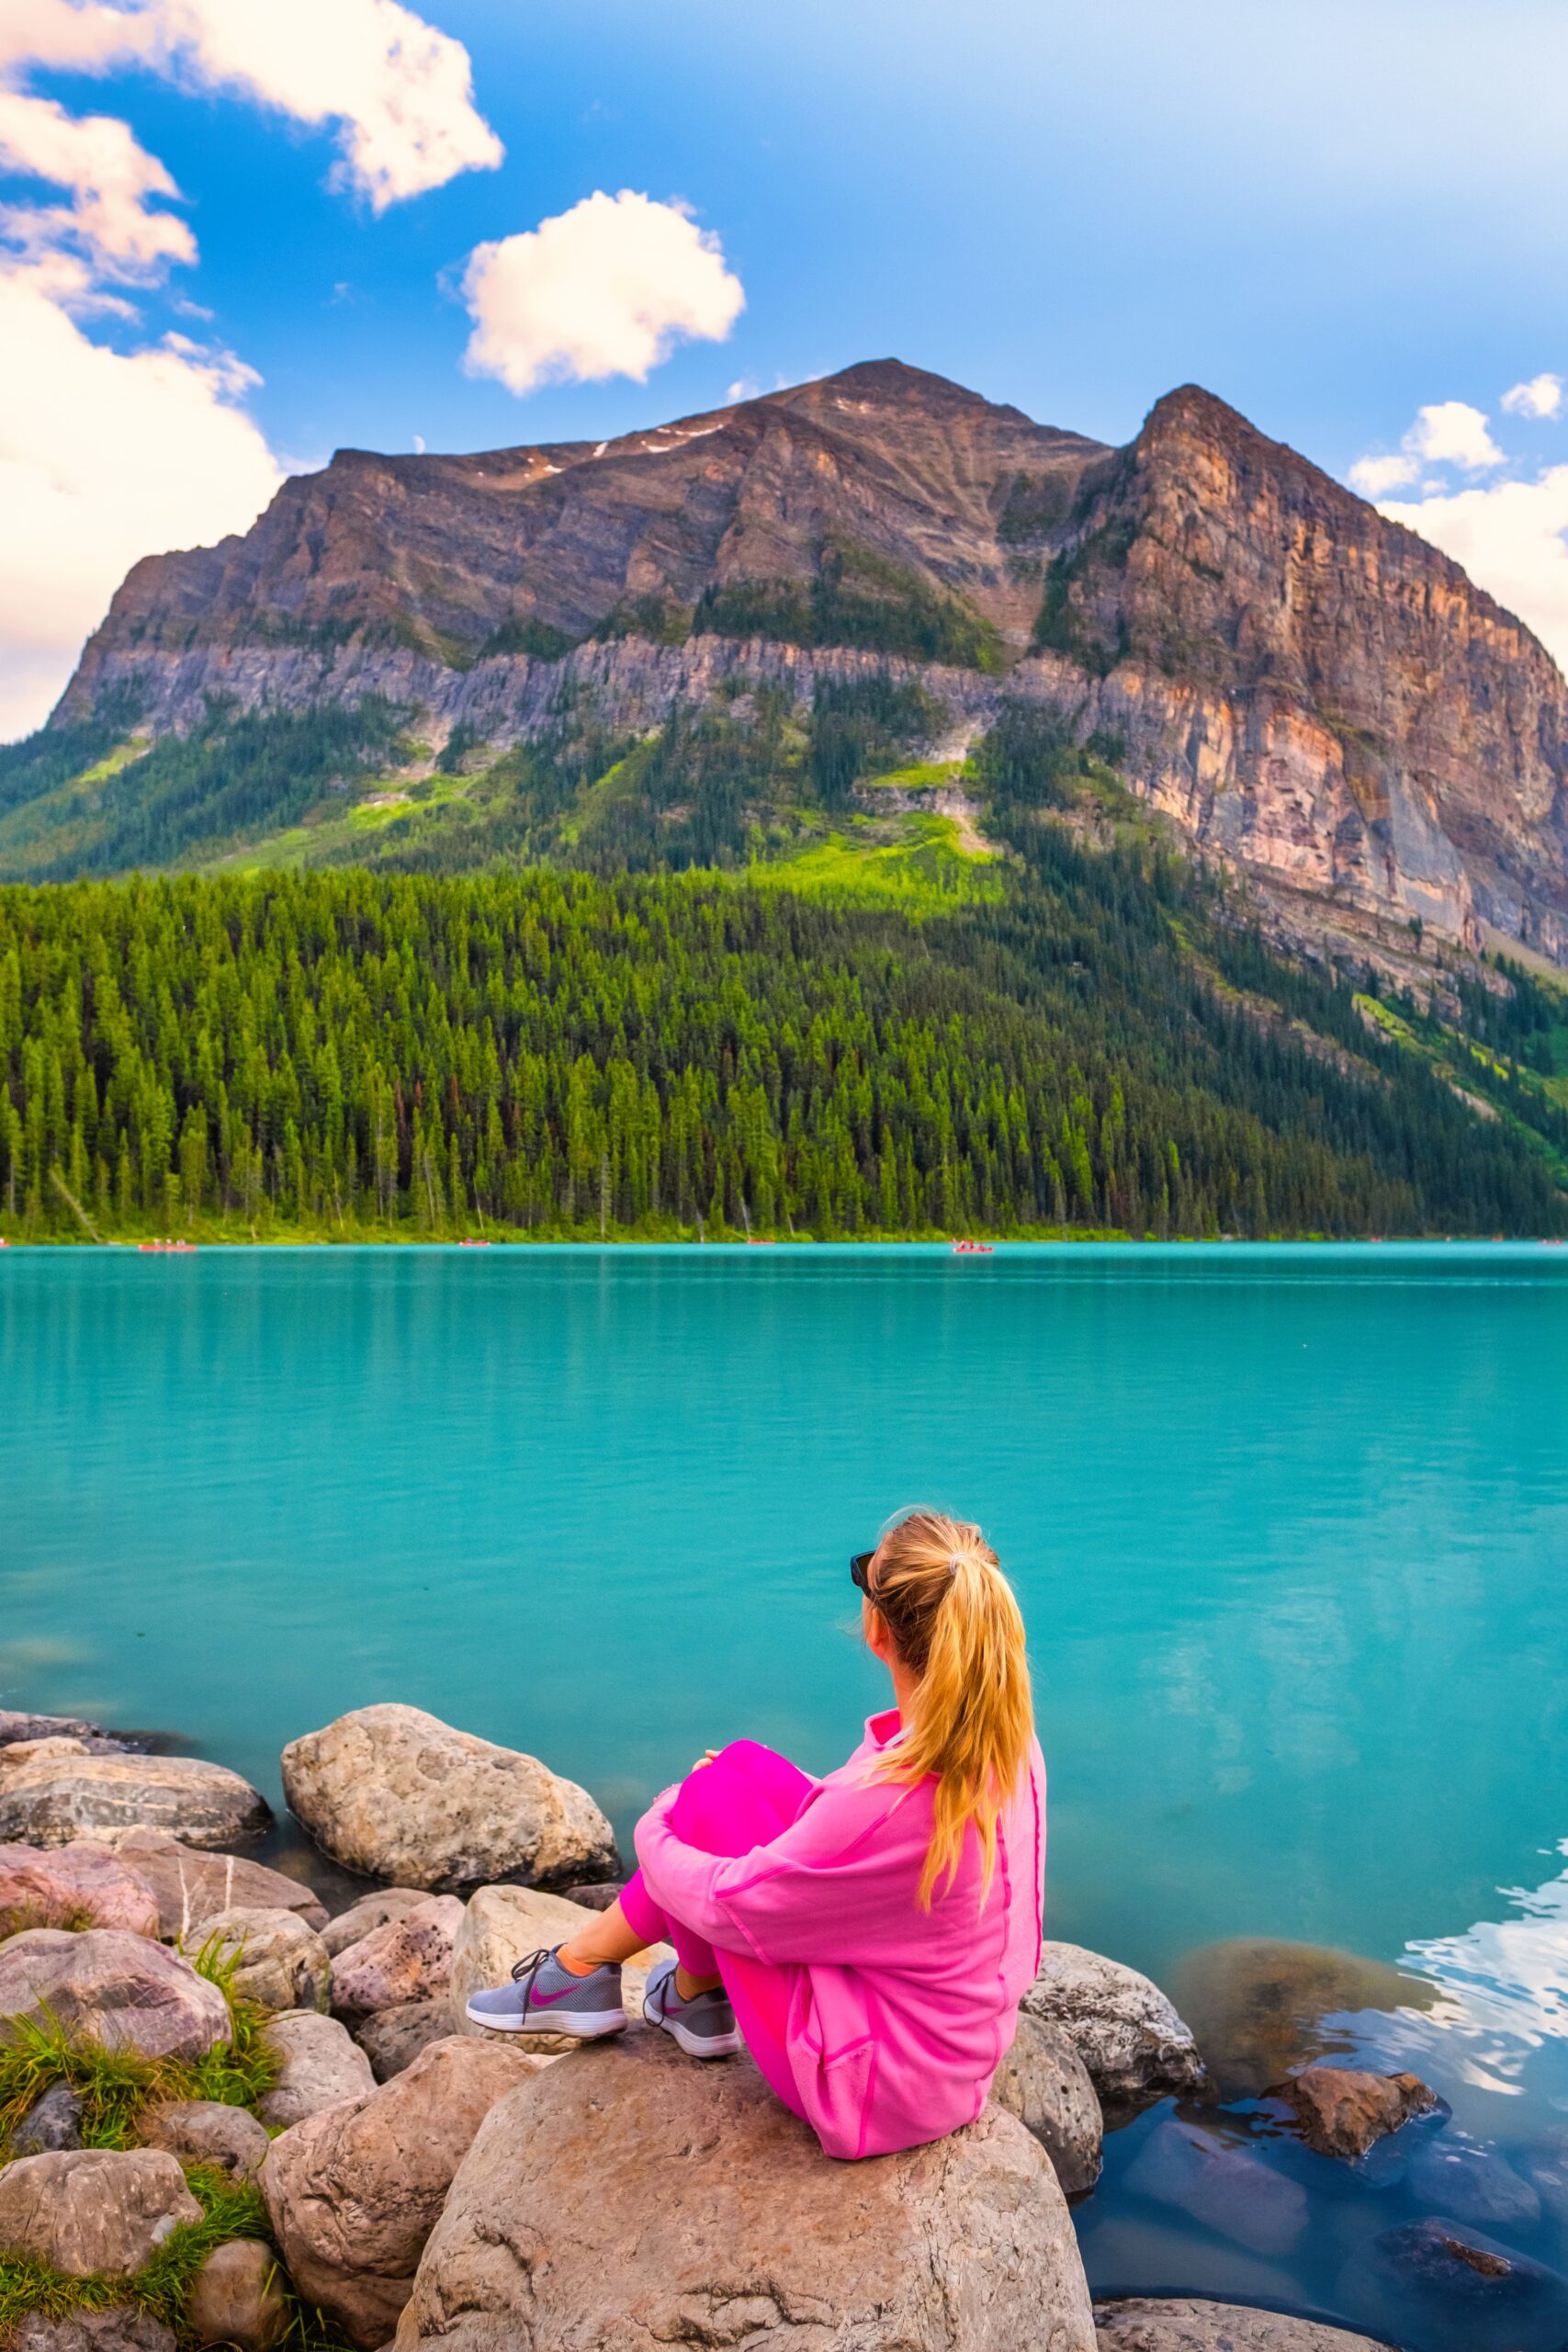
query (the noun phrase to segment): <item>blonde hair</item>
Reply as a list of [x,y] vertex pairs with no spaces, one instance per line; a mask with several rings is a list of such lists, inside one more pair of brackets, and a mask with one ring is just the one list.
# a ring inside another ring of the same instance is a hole
[[982,1901],[995,1872],[998,1815],[1025,1771],[1034,1723],[1023,1624],[1014,1594],[980,1528],[921,1507],[906,1512],[883,1536],[867,1571],[870,1604],[884,1617],[898,1658],[918,1677],[918,1689],[900,1734],[878,1759],[874,1776],[912,1786],[936,1774],[933,1827],[919,1887],[919,1906],[929,1911],[939,1879],[951,1886],[960,1865],[967,1826],[975,1824],[982,1856]]

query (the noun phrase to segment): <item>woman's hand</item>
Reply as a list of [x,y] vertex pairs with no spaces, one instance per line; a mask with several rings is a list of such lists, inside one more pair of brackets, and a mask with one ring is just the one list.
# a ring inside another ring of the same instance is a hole
[[695,1760],[692,1768],[694,1771],[700,1769],[716,1759],[718,1751],[705,1750],[702,1756]]

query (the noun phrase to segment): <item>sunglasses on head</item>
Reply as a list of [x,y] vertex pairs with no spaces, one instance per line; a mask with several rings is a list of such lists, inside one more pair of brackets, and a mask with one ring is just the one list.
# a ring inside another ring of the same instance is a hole
[[874,1598],[869,1578],[869,1571],[875,1555],[875,1549],[852,1555],[850,1565],[851,1579],[858,1589],[869,1598]]

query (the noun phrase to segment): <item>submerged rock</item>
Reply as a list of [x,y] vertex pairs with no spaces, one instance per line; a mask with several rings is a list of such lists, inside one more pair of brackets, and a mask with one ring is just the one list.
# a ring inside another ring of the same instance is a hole
[[1179,1972],[1176,1991],[1221,2100],[1258,2098],[1314,2059],[1343,2050],[1344,2041],[1322,2030],[1325,2018],[1369,2009],[1428,2008],[1437,1996],[1431,1984],[1391,1967],[1333,1949],[1271,1939],[1237,1939],[1203,1948],[1189,1956]]
[[369,2061],[339,2020],[314,2011],[299,2011],[275,2016],[265,2031],[268,2046],[282,2064],[278,2080],[258,2103],[257,2111],[264,2124],[281,2131],[346,2099],[367,2098],[377,2087]]
[[976,2124],[931,2145],[856,2165],[828,2160],[808,2128],[775,2100],[748,2060],[692,2065],[662,2033],[635,2030],[550,2067],[491,2109],[453,2184],[397,2333],[398,2352],[438,2342],[445,2352],[485,2352],[525,2342],[532,2352],[628,2352],[650,2345],[810,2346],[810,2352],[855,2352],[918,2346],[923,2352],[1093,2352],[1095,2336],[1084,2274],[1065,2200],[1045,2153],[1014,2118],[989,2107]]
[[155,1938],[159,1931],[158,1905],[148,1883],[111,1849],[83,1839],[48,1851],[22,1844],[0,1845],[0,1939],[28,1927],[80,1928],[93,1925]]
[[240,2181],[255,2180],[272,2143],[266,2130],[249,2110],[212,2100],[168,2101],[142,2113],[138,2123],[139,2137],[144,2145],[164,2149],[183,2161],[211,2165]]
[[176,1834],[186,1844],[208,1849],[243,1840],[263,1831],[273,1817],[265,1799],[238,1775],[219,1765],[188,1757],[132,1754],[44,1753],[0,1771],[0,1838],[54,1848],[98,1831],[141,1828]]
[[[1340,2292],[1402,2342],[1428,2327],[1443,2329],[1446,2341],[1464,2341],[1467,2352],[1483,2352],[1483,2345],[1502,2352],[1516,2340],[1515,2331],[1560,2315],[1568,2279],[1468,2226],[1445,2219],[1429,2218],[1386,2230],[1357,2251],[1346,2267]],[[1456,2333],[1461,2324],[1468,2331],[1462,2339]]]
[[188,2189],[182,2168],[173,2154],[154,2150],[115,2151],[84,2150],[20,2158],[0,2170],[0,2253],[24,2256],[74,2277],[129,2277],[141,2268],[178,2222],[198,2222],[202,2210]]
[[1541,2219],[1542,2202],[1539,2190],[1494,2151],[1473,2146],[1446,2134],[1416,2152],[1405,2177],[1411,2197],[1449,2219],[1503,2231],[1534,2228]]
[[534,1758],[478,1738],[411,1706],[384,1702],[355,1711],[286,1747],[282,1758],[285,1794],[295,1814],[325,1852],[347,1868],[409,1886],[442,1891],[506,1878],[546,1886],[604,1875],[619,1863],[609,1823],[588,1793]]
[[342,2013],[363,2015],[447,1994],[450,1985],[455,1941],[465,1917],[464,1905],[453,1896],[432,1896],[389,1919],[342,1951],[331,1965],[332,2005]]
[[256,2240],[232,2240],[215,2247],[195,2277],[184,2321],[191,2341],[197,2346],[231,2346],[238,2352],[267,2352],[288,2334],[292,2314],[271,2249]]
[[193,1949],[199,1945],[210,1919],[221,1913],[239,1907],[292,1911],[309,1926],[319,1930],[326,1926],[327,1911],[311,1890],[266,1865],[231,1854],[204,1852],[163,1831],[134,1828],[114,1836],[116,1856],[152,1889],[158,1906],[160,1936]]
[[356,2345],[373,2348],[386,2342],[407,2300],[422,2251],[461,2162],[491,2107],[533,2075],[540,2062],[521,2051],[449,2037],[427,2048],[405,2072],[364,2100],[325,2110],[299,2123],[275,2142],[263,2169],[262,2185],[278,2246],[299,2292],[332,2317]]
[[1098,2352],[1385,2352],[1385,2347],[1360,2335],[1270,2311],[1188,2298],[1134,2298],[1109,2301],[1095,2305]]
[[148,1939],[112,1929],[92,1929],[78,1933],[39,1928],[25,1932],[0,1946],[0,2043],[14,2038],[14,2023],[22,2019],[34,2026],[58,2025],[68,2036],[82,2036],[110,2049],[133,2049],[147,2057],[197,2060],[230,2035],[229,2007],[218,1987],[197,1973],[184,1957]]
[[1109,2123],[1114,2124],[1163,2098],[1192,2091],[1203,2082],[1203,2069],[1192,2034],[1167,1996],[1139,1972],[1079,1946],[1049,1940],[1043,1945],[1040,1973],[1022,1998],[1022,2011],[1066,2032],[1091,2078]]
[[321,1937],[291,1910],[239,1906],[214,1915],[203,1924],[203,1942],[213,1941],[218,1960],[234,1962],[233,1991],[265,2009],[279,2012],[327,2007],[333,1965]]
[[1315,2064],[1273,2088],[1269,2095],[1284,2102],[1293,2112],[1301,2138],[1318,2154],[1344,2160],[1359,2159],[1379,2140],[1397,2131],[1410,2119],[1432,2112],[1439,2104],[1436,2094],[1412,2072],[1386,2075]]
[[328,1951],[334,1959],[348,1948],[390,1920],[397,1919],[431,1899],[427,1890],[391,1886],[376,1890],[359,1898],[344,1911],[333,1918],[321,1933]]
[[1020,2014],[1016,2036],[993,2081],[991,2098],[997,2105],[1018,2118],[1046,2150],[1065,2194],[1072,2198],[1094,2188],[1101,2170],[1102,2118],[1093,2083],[1066,2032],[1031,2015]]
[[1280,2256],[1294,2247],[1306,2226],[1309,2208],[1303,2188],[1246,2151],[1198,2126],[1172,2120],[1158,2123],[1124,2175],[1125,2187],[1134,2193],[1179,2209],[1217,2233],[1264,2256]]
[[355,2027],[354,2038],[368,2057],[378,2082],[385,2082],[403,2071],[431,2042],[450,2036],[454,2030],[449,1998],[445,1995],[432,1999],[403,2004],[367,2016]]

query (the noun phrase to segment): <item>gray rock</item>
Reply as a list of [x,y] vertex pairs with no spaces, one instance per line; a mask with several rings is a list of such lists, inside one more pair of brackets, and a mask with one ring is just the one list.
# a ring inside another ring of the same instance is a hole
[[355,2030],[355,2039],[368,2057],[377,2081],[384,2083],[403,2071],[430,2042],[448,2037],[454,2030],[448,1998],[444,1996],[429,2000],[407,2003],[367,2016]]
[[1137,2298],[1110,2301],[1095,2306],[1098,2352],[1385,2352],[1385,2347],[1364,2336],[1317,2323],[1264,2310],[1188,2298]]
[[102,1736],[99,1727],[82,1719],[58,1716],[32,1714],[0,1708],[0,1748],[49,1737],[62,1737],[83,1739]]
[[272,2143],[266,2129],[248,2109],[211,2100],[167,2101],[141,2115],[138,2128],[143,2144],[166,2150],[183,2161],[212,2165],[240,2181],[255,2180]]
[[1345,2038],[1323,2028],[1325,2018],[1360,2011],[1428,2007],[1435,1996],[1432,1985],[1384,1964],[1333,1949],[1271,1939],[1237,1939],[1200,1949],[1184,1961],[1175,1988],[1219,2097],[1225,2101],[1260,2097],[1315,2058],[1343,2052]]
[[1551,2319],[1559,2325],[1568,2279],[1472,2227],[1444,2219],[1428,2218],[1386,2230],[1355,2251],[1345,2267],[1339,2294],[1401,2343],[1440,2328],[1444,2342],[1467,2342],[1458,2330],[1485,2328],[1487,2345],[1513,2344],[1516,2335]]
[[439,2342],[443,2352],[491,2352],[525,2343],[533,2352],[643,2352],[649,2346],[799,2347],[817,2352],[1094,2352],[1089,2294],[1066,2206],[1045,2153],[1015,2119],[989,2106],[976,2124],[933,2144],[863,2165],[828,2160],[808,2128],[776,2101],[748,2061],[694,2066],[661,2033],[635,2030],[549,2067],[491,2109],[452,2186],[397,2332],[398,2352]]
[[214,1915],[202,1925],[203,1942],[215,1939],[220,1957],[236,1959],[233,1991],[269,2010],[278,2012],[327,2007],[333,1966],[321,1937],[292,1910],[239,1906]]
[[1513,2151],[1513,2161],[1538,2193],[1544,2214],[1559,2228],[1568,2228],[1568,2134],[1550,2133],[1534,2138]]
[[421,2253],[459,2165],[487,2113],[498,2099],[528,2080],[542,2063],[515,2049],[449,2037],[427,2048],[407,2070],[363,2102],[344,2104],[308,2119],[274,2142],[261,2177],[276,2243],[299,2293],[330,2315],[359,2346],[379,2347],[392,2330],[409,2294]]
[[186,2314],[186,2325],[196,2346],[232,2346],[240,2352],[268,2352],[287,2335],[292,2316],[277,2263],[270,2248],[256,2240],[233,2240],[216,2246],[195,2277]]
[[125,2304],[96,2312],[77,2310],[55,2319],[35,2311],[20,2320],[8,2338],[8,2352],[177,2352],[174,2333],[148,2313]]
[[452,1895],[431,1896],[373,1929],[344,1950],[331,1964],[332,2007],[341,2013],[362,2016],[416,2000],[428,2000],[447,1993],[450,1985],[455,1941],[464,1919],[464,1905]]
[[17,2157],[73,2150],[83,2146],[81,2128],[84,2102],[66,2082],[54,2083],[35,2102],[13,2132],[5,2154]]
[[1124,2176],[1124,2186],[1132,2192],[1180,2210],[1212,2230],[1262,2255],[1278,2256],[1290,2251],[1301,2238],[1309,2216],[1303,2188],[1244,2150],[1195,2125],[1170,2120],[1156,2124]]
[[372,1931],[430,1900],[428,1890],[394,1887],[378,1889],[359,1898],[344,1911],[333,1918],[321,1932],[328,1952],[334,1958]]
[[1534,2228],[1541,2219],[1542,2203],[1539,2189],[1494,2152],[1469,2144],[1445,2133],[1413,2154],[1406,2175],[1408,2189],[1416,2201],[1454,2221],[1505,2232]]
[[230,2015],[223,1995],[182,1956],[146,1938],[111,1929],[91,1929],[79,1933],[40,1928],[17,1935],[0,1947],[0,2043],[14,2037],[14,2021],[58,2025],[69,2035],[80,2035],[112,2049],[134,2049],[145,2056],[197,2060],[230,2035]]
[[1047,2151],[1065,2195],[1083,2195],[1096,2185],[1101,2169],[1102,2115],[1093,2083],[1065,2030],[1021,2013],[1015,2039],[993,2082],[991,2097],[996,2104],[1018,2118]]
[[141,2268],[177,2223],[199,2222],[202,2210],[187,2188],[182,2168],[171,2154],[147,2149],[122,2151],[83,2150],[20,2158],[0,2170],[0,2252],[28,2257],[74,2277],[129,2277]]
[[623,1882],[611,1879],[587,1882],[568,1886],[561,1890],[566,1898],[587,1909],[602,1913],[611,1908],[618,1899],[623,1888]]
[[1076,1945],[1048,1940],[1043,1944],[1040,1972],[1022,1999],[1022,2011],[1066,2032],[1092,2080],[1109,2124],[1113,2126],[1162,2098],[1191,2092],[1202,2084],[1203,2071],[1192,2033],[1165,1995],[1147,1978],[1130,1967]]
[[369,2060],[339,2020],[310,2010],[276,2016],[267,2028],[267,2043],[282,2064],[276,2086],[260,2100],[257,2110],[263,2122],[275,2130],[288,2129],[317,2112],[350,2099],[368,2098],[377,2086]]
[[17,1844],[0,1846],[0,1939],[30,1927],[80,1928],[92,1925],[155,1937],[158,1932],[158,1907],[148,1884],[110,1849],[83,1839],[51,1851]]
[[165,1831],[197,1848],[209,1849],[239,1841],[264,1830],[273,1816],[264,1798],[239,1776],[219,1765],[183,1756],[41,1754],[0,1771],[0,1838],[52,1848],[104,1831],[135,1827]]
[[158,1906],[160,1936],[191,1949],[197,1948],[211,1917],[232,1908],[289,1909],[318,1931],[326,1925],[326,1910],[310,1888],[265,1865],[231,1854],[202,1852],[163,1831],[133,1829],[114,1835],[113,1845],[118,1857],[151,1887]]
[[475,1737],[412,1707],[385,1702],[355,1711],[285,1748],[281,1763],[287,1801],[318,1844],[344,1867],[400,1884],[443,1891],[508,1877],[547,1886],[603,1876],[619,1863],[608,1821],[589,1794],[535,1758]]

